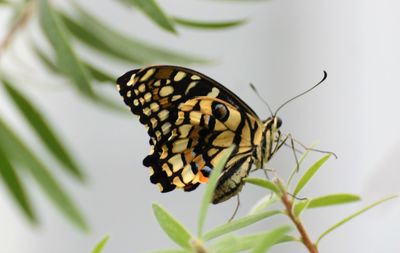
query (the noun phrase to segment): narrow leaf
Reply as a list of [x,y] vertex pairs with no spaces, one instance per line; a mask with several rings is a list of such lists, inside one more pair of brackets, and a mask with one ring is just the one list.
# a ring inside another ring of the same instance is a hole
[[154,251],[151,253],[192,253],[194,252],[190,250],[180,249],[169,249],[165,250],[160,250]]
[[189,249],[191,248],[190,241],[192,237],[191,235],[186,228],[169,213],[163,208],[160,205],[153,203],[153,211],[156,218],[161,227],[164,231],[173,241],[179,245],[184,248]]
[[311,201],[307,199],[302,201],[301,201],[294,206],[293,210],[295,217],[299,217],[302,212],[309,206],[310,202]]
[[239,26],[245,23],[247,21],[243,19],[239,20],[223,21],[204,21],[192,20],[176,17],[173,18],[173,19],[175,23],[184,26],[192,28],[203,29],[223,29],[235,27]]
[[7,81],[3,80],[4,85],[9,96],[10,96],[22,115],[24,116],[26,120],[31,126],[44,144],[45,144],[48,149],[61,164],[63,164],[67,171],[78,178],[78,179],[83,180],[84,178],[82,171],[63,145],[58,136],[56,135],[54,130],[50,127],[49,123],[29,99],[16,89]]
[[382,203],[387,201],[399,197],[396,195],[392,196],[390,196],[377,201],[371,204],[349,216],[340,221],[329,228],[319,236],[318,240],[316,241],[316,245],[318,245],[321,239],[334,230],[339,227],[356,217],[365,212],[378,205],[382,204]]
[[208,210],[209,205],[212,199],[212,197],[218,181],[218,179],[224,167],[227,160],[231,154],[234,148],[234,146],[231,147],[223,151],[224,153],[221,159],[217,165],[213,170],[209,179],[208,182],[202,201],[200,209],[199,217],[198,222],[198,236],[201,238],[203,231],[203,229]]
[[15,133],[0,119],[0,145],[7,156],[12,161],[26,167],[42,189],[59,210],[76,225],[83,230],[88,230],[88,226],[80,213],[70,198],[55,179],[48,169],[21,140],[21,139],[17,137]]
[[252,215],[247,216],[230,222],[217,227],[206,233],[203,237],[203,239],[207,241],[228,233],[235,231],[253,224],[259,221],[281,213],[281,211],[273,210],[271,211],[267,211],[260,213]]
[[279,188],[272,182],[264,179],[258,178],[246,178],[243,180],[251,184],[257,185],[270,190],[275,193],[279,195],[280,193]]
[[294,175],[297,173],[300,168],[301,164],[303,163],[305,159],[308,155],[311,149],[315,147],[317,144],[318,143],[314,143],[309,147],[311,148],[306,150],[300,158],[298,162],[294,167],[288,179],[287,183],[286,188],[289,188],[290,185],[292,180],[293,180]]
[[[102,70],[101,70],[93,65],[82,60],[81,62],[90,74],[91,77],[95,80],[99,82],[108,82],[113,84],[114,86],[115,78],[116,77],[114,77]],[[42,50],[35,46],[32,46],[34,52],[35,52],[39,59],[48,69],[54,73],[58,74],[62,73],[58,67]]]
[[110,237],[108,235],[106,236],[98,243],[96,245],[92,251],[92,253],[102,253],[103,249],[107,243]]
[[65,23],[70,31],[75,37],[89,46],[106,54],[117,58],[121,60],[127,61],[131,64],[134,63],[143,65],[145,64],[163,61],[183,64],[198,63],[203,63],[207,62],[203,59],[198,58],[155,46],[150,43],[146,42],[126,36],[116,31],[116,29],[110,27],[89,14],[85,11],[77,7],[76,10],[79,14],[77,19],[74,20],[67,16],[61,14]]
[[128,2],[132,4],[141,11],[145,14],[154,22],[162,28],[169,32],[176,33],[175,29],[174,24],[171,19],[167,16],[159,6],[155,0],[125,0],[123,1]]
[[[316,208],[330,206],[334,205],[345,204],[355,202],[360,200],[360,197],[356,195],[350,194],[345,194],[340,193],[338,194],[332,194],[318,197],[310,200],[306,208]],[[294,208],[304,208],[304,202],[300,202],[296,204]]]
[[251,209],[249,212],[249,216],[250,215],[258,213],[263,210],[275,203],[279,199],[273,193],[269,193],[271,194],[268,194],[257,202]]
[[237,237],[231,234],[230,234],[228,235],[227,235],[216,243],[211,247],[212,252],[225,253],[232,253],[239,252],[240,242]]
[[37,223],[37,218],[33,211],[32,206],[27,196],[25,189],[22,184],[18,175],[15,170],[15,169],[4,152],[2,147],[0,144],[0,175],[11,194],[26,216],[32,223]]
[[299,181],[294,191],[293,195],[296,196],[303,188],[315,174],[324,163],[328,160],[331,155],[329,154],[324,156],[310,167],[305,173]]
[[47,0],[40,0],[40,22],[42,29],[53,48],[55,52],[57,60],[57,64],[62,72],[76,87],[82,94],[93,97],[94,95],[89,79],[88,73],[76,55],[68,39],[68,32],[65,28],[64,25],[57,12],[55,12]]
[[259,239],[255,245],[254,249],[250,252],[255,253],[262,253],[266,252],[274,245],[278,243],[285,237],[287,233],[291,230],[290,227],[284,226],[283,226],[266,233],[266,234]]
[[[265,237],[266,232],[263,232],[259,233],[248,235],[241,237],[237,238],[240,242],[240,244],[238,248],[238,252],[240,252],[252,249],[261,239],[264,235]],[[283,243],[287,242],[300,241],[299,239],[289,235],[286,235],[282,237],[277,243]]]

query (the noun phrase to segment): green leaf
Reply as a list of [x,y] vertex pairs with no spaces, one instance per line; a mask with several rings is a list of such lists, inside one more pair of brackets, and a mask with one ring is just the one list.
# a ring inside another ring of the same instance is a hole
[[[84,66],[90,74],[91,77],[95,80],[99,82],[108,82],[113,84],[114,86],[115,81],[115,77],[114,77],[102,70],[96,67],[91,64],[84,61],[81,61]],[[39,59],[48,69],[54,73],[58,74],[62,73],[61,72],[57,65],[41,50],[37,47],[36,46],[32,46],[33,51],[35,52]]]
[[280,242],[286,235],[291,229],[291,228],[287,226],[283,226],[266,233],[262,236],[259,239],[256,243],[254,249],[250,252],[253,253],[262,253],[266,252],[274,245]]
[[244,19],[239,20],[223,21],[198,21],[192,20],[176,17],[173,18],[173,19],[175,23],[184,26],[192,28],[203,29],[223,29],[235,27],[242,25],[247,21]]
[[132,4],[141,11],[145,14],[154,22],[162,28],[168,31],[173,33],[177,33],[175,29],[174,24],[170,18],[164,13],[155,0],[124,0],[124,2],[127,2]]
[[50,126],[48,122],[35,106],[21,93],[17,89],[13,88],[11,84],[7,81],[3,80],[4,85],[8,94],[12,99],[15,104],[28,123],[29,123],[41,140],[46,146],[48,149],[61,164],[63,164],[67,171],[78,178],[78,179],[83,180],[84,178],[82,171],[63,145],[59,138],[55,133],[55,132]]
[[92,251],[92,253],[100,253],[104,250],[103,249],[107,243],[110,237],[108,235],[106,236],[98,243],[96,245]]
[[305,202],[300,202],[295,205],[294,209],[296,210],[297,208],[301,209],[308,208],[316,208],[329,206],[343,204],[351,203],[360,200],[360,197],[356,195],[343,193],[339,193],[337,194],[333,194],[322,196],[309,200],[307,201],[309,202],[306,208],[305,206]]
[[203,231],[203,229],[208,210],[209,205],[212,199],[212,197],[218,181],[218,179],[224,167],[227,160],[231,154],[234,148],[234,146],[231,147],[227,149],[225,149],[221,159],[217,165],[213,170],[209,179],[208,182],[201,204],[199,216],[198,221],[198,236],[201,238]]
[[188,249],[192,248],[191,247],[190,241],[192,237],[191,235],[185,227],[170,214],[163,208],[160,205],[153,203],[153,211],[159,224],[166,234],[176,243],[182,247]]
[[235,231],[253,224],[259,221],[281,213],[281,211],[273,210],[269,211],[265,211],[261,213],[256,214],[247,216],[230,222],[217,227],[206,233],[203,237],[204,240],[207,241],[228,233]]
[[278,199],[275,194],[271,193],[269,194],[268,194],[257,202],[251,209],[249,212],[249,215],[255,214],[265,209],[276,202]]
[[316,245],[318,245],[321,239],[334,230],[339,227],[356,217],[365,212],[378,205],[382,204],[382,203],[387,201],[399,197],[396,195],[392,196],[390,196],[377,201],[371,204],[349,216],[340,221],[329,228],[324,232],[320,235],[316,242]]
[[180,249],[169,249],[165,250],[160,250],[154,251],[151,253],[192,253],[194,252],[190,250]]
[[280,191],[278,187],[272,182],[264,179],[258,178],[246,178],[243,180],[251,184],[257,185],[270,190],[278,195],[280,194]]
[[239,252],[240,242],[237,237],[231,234],[230,234],[228,235],[227,235],[221,239],[216,243],[212,246],[211,250],[212,252],[225,253],[230,253]]
[[93,97],[94,95],[90,82],[88,73],[76,55],[68,39],[68,33],[64,26],[64,25],[57,12],[54,11],[47,0],[40,0],[40,22],[42,29],[55,52],[57,61],[57,65],[61,71],[76,87],[84,95]]
[[[240,252],[252,249],[261,239],[264,235],[265,237],[266,232],[263,232],[259,233],[248,235],[241,237],[238,238],[239,242],[240,240],[240,246],[239,244],[238,251]],[[295,241],[299,241],[300,240],[290,235],[286,235],[282,237],[277,243],[291,242]]]
[[70,31],[75,37],[89,46],[101,52],[125,61],[142,65],[155,62],[159,63],[163,61],[170,63],[190,64],[191,63],[205,63],[205,60],[169,50],[154,46],[150,43],[146,42],[126,36],[116,31],[116,29],[111,27],[95,18],[80,8],[76,7],[76,11],[79,13],[78,18],[74,20],[65,15],[61,14],[65,23]]
[[303,188],[315,174],[324,163],[328,160],[331,155],[329,154],[324,156],[310,167],[305,173],[299,181],[294,191],[293,195],[296,196]]
[[37,218],[33,211],[32,206],[27,196],[25,189],[21,183],[20,179],[13,166],[9,160],[7,156],[3,150],[2,146],[0,144],[0,176],[3,180],[11,194],[22,210],[28,219],[33,223],[37,223]]
[[289,188],[291,182],[294,176],[298,171],[299,170],[301,165],[305,159],[308,155],[311,149],[315,147],[317,144],[318,143],[313,143],[310,147],[310,149],[307,149],[306,150],[300,158],[298,162],[294,167],[288,179],[287,183],[286,188]]
[[53,202],[58,209],[71,221],[80,228],[87,231],[88,227],[85,221],[75,205],[46,167],[21,140],[16,135],[0,118],[0,145],[10,160],[27,168],[42,189]]
[[294,206],[293,210],[295,217],[299,217],[302,212],[307,208],[308,208],[309,204],[310,204],[310,200],[308,199],[301,201]]

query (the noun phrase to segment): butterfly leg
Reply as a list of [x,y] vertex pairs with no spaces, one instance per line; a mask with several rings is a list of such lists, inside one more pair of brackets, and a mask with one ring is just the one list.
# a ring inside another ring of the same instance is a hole
[[240,199],[239,194],[235,195],[237,196],[237,201],[235,209],[232,215],[228,221],[229,222],[231,222],[233,220],[237,213],[240,205]]

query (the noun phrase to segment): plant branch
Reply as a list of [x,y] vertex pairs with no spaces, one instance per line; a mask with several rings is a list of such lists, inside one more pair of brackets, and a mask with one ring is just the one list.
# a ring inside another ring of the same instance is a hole
[[290,197],[282,183],[278,178],[276,182],[281,192],[281,200],[284,206],[285,206],[286,212],[288,216],[294,224],[299,233],[301,237],[302,242],[309,251],[311,253],[318,253],[318,249],[316,245],[313,243],[304,226],[299,218],[295,216],[294,212],[293,211],[293,201]]
[[27,3],[26,4],[21,12],[20,16],[18,17],[14,23],[10,28],[8,32],[5,36],[3,40],[0,41],[0,57],[13,40],[19,29],[23,28],[24,27],[31,16],[33,12],[34,6],[34,2],[36,2],[32,0]]

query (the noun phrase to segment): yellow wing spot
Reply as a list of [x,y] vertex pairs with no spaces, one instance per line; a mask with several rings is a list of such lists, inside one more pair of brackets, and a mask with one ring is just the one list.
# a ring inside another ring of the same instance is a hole
[[155,134],[158,140],[161,138],[161,132],[159,130],[155,132]]
[[139,90],[138,89],[134,89],[134,91],[135,95],[139,95]]
[[189,133],[192,128],[192,125],[186,124],[179,127],[179,129],[180,137],[185,138],[183,137],[187,137]]
[[176,125],[180,125],[184,122],[185,116],[184,112],[180,111],[178,113],[178,117],[175,123]]
[[156,127],[158,122],[156,118],[151,118],[150,121],[153,129]]
[[214,98],[218,96],[220,91],[219,90],[218,88],[214,87],[213,87],[211,91],[211,92],[208,93],[207,96],[212,97]]
[[145,101],[148,102],[151,100],[152,96],[153,95],[149,92],[147,92],[144,96]]
[[177,81],[181,81],[186,75],[186,73],[182,71],[179,71],[174,77],[174,81],[179,82]]
[[175,155],[168,160],[168,161],[172,166],[172,168],[173,172],[177,172],[178,171],[183,167],[183,163],[182,159],[181,154],[177,154]]
[[134,99],[133,104],[134,102],[134,106],[138,106],[139,104],[139,100],[138,99]]
[[151,177],[154,173],[154,169],[151,167],[149,167],[150,172],[149,173]]
[[172,174],[173,174],[168,164],[166,163],[165,162],[162,166],[163,172],[164,170],[167,174],[169,178]]
[[168,122],[166,122],[162,125],[161,130],[162,128],[162,133],[165,135],[169,132],[171,128],[171,124]]
[[164,121],[165,120],[169,117],[169,111],[165,109],[163,110],[158,113],[158,118],[159,116],[160,121]]
[[146,107],[144,109],[143,107],[143,112],[146,116],[150,116],[151,115],[151,111],[150,108]]
[[141,84],[138,88],[138,89],[142,94],[144,92],[146,88],[145,84]]
[[171,80],[169,79],[167,79],[166,82],[167,85],[171,83]]
[[164,191],[163,190],[163,185],[162,187],[161,183],[159,183],[155,184],[159,187],[160,192]]
[[210,157],[214,156],[219,150],[214,148],[212,148],[208,150],[207,155]]
[[189,93],[187,92],[191,91],[189,90],[196,86],[196,83],[197,85],[198,81],[192,81],[188,86],[185,92],[185,95]]
[[221,133],[213,140],[213,145],[219,147],[227,147],[231,146],[232,143],[234,138],[234,134],[230,131],[225,131]]
[[160,80],[156,80],[158,81],[155,81],[153,85],[156,87],[159,87],[161,85],[161,81]]
[[148,70],[147,71],[141,78],[140,81],[144,81],[148,80],[151,76],[152,75],[154,74],[155,70],[155,68],[152,68]]
[[117,84],[116,87],[119,92],[121,88],[119,84]]
[[172,152],[176,154],[177,153],[181,153],[185,150],[187,149],[187,144],[188,146],[189,139],[182,139],[178,140],[173,143]]
[[144,104],[144,100],[141,96],[139,99],[141,105],[142,104],[143,105]]
[[185,185],[180,179],[177,175],[173,180],[172,183],[178,187],[178,188],[182,188],[186,186]]
[[127,84],[127,86],[132,86],[134,84],[135,80],[134,81],[135,75],[134,73],[130,78],[130,79]]
[[201,79],[200,76],[196,75],[192,75],[191,78],[193,80],[200,80]]
[[127,97],[131,97],[131,91],[130,89],[127,93]]
[[199,125],[200,123],[201,118],[202,114],[201,112],[195,111],[191,111],[190,114],[190,122],[194,125]]
[[165,97],[171,94],[171,92],[172,94],[174,90],[172,86],[165,86],[161,88],[159,92],[159,94],[161,97]]
[[154,102],[150,104],[150,108],[153,112],[157,112],[159,110],[160,106],[159,107],[158,103]]
[[183,180],[183,181],[186,185],[187,184],[193,180],[195,176],[193,172],[192,171],[191,167],[188,163],[183,169],[182,174],[181,173]]
[[181,98],[183,96],[179,95],[176,95],[172,97],[171,101],[173,102]]

